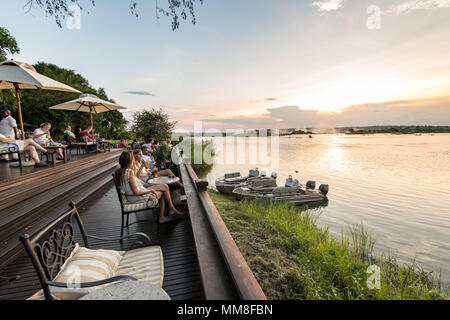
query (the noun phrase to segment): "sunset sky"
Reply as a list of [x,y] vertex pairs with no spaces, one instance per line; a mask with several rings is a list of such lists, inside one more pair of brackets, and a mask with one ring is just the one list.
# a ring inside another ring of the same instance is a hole
[[[31,63],[41,61],[50,62],[75,71],[86,77],[95,88],[104,87],[111,98],[129,109],[125,114],[129,120],[133,112],[154,106],[164,108],[181,128],[192,129],[194,120],[204,120],[205,128],[257,128],[318,127],[390,124],[419,124],[450,125],[450,0],[225,0],[206,0],[197,9],[197,24],[184,23],[179,30],[172,32],[169,19],[162,16],[157,20],[155,16],[155,1],[138,0],[139,18],[132,17],[128,10],[129,0],[113,1],[97,0],[93,9],[86,0],[79,30],[60,29],[51,17],[36,9],[26,13],[26,0],[9,1],[7,9],[0,12],[0,26],[6,27],[18,41],[21,51],[14,59]],[[367,21],[373,21],[376,7],[368,6],[377,6],[380,10],[380,29],[368,28]]]

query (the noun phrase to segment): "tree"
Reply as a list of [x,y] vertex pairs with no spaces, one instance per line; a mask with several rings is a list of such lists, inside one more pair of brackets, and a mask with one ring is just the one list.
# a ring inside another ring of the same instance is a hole
[[[16,38],[12,37],[7,29],[0,27],[0,62],[7,60],[7,54],[13,55],[14,54],[21,53],[17,43]],[[15,104],[15,98],[14,94],[12,90],[0,90],[0,106],[7,106]]]
[[177,123],[169,121],[169,116],[164,112],[162,108],[158,109],[154,108],[149,111],[145,110],[141,112],[134,112],[133,117],[132,129],[137,137],[143,139],[147,140],[153,138],[161,141],[171,137],[174,128]]
[[16,39],[10,35],[9,31],[7,29],[0,27],[0,62],[5,60],[8,53],[12,55],[13,54],[21,53],[17,43]]
[[[167,1],[167,5],[163,7],[159,6],[159,0],[156,0],[156,12],[172,18],[172,30],[174,31],[180,27],[180,19],[187,20],[190,16],[192,24],[196,23],[195,7],[198,3],[203,4],[203,0],[160,0],[163,1]],[[58,26],[62,28],[62,20],[71,15],[70,8],[71,5],[76,5],[83,9],[83,8],[80,4],[80,0],[28,0],[26,5],[29,12],[33,7],[37,7],[45,11],[47,15],[53,16]],[[131,13],[137,17],[139,16],[136,0],[130,0],[129,9]],[[92,6],[95,6],[95,0],[88,0]]]

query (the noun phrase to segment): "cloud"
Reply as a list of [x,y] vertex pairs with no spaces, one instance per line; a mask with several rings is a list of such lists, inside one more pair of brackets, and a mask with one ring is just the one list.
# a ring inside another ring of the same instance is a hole
[[269,98],[265,99],[265,101],[276,101],[279,99],[275,98]]
[[403,100],[391,101],[380,103],[369,103],[351,106],[343,110],[343,113],[322,113],[318,111],[310,110],[304,110],[297,106],[287,106],[276,108],[266,109],[267,113],[248,117],[236,117],[209,119],[202,120],[210,125],[232,128],[253,128],[257,129],[268,128],[323,128],[357,126],[388,125],[450,125],[450,97],[436,98],[412,100]]
[[154,94],[144,91],[128,91],[125,93],[135,95],[150,96],[155,96]]
[[442,8],[450,8],[450,0],[409,0],[396,5],[391,7],[388,11],[388,13],[404,14],[408,14],[415,11],[420,10],[424,10]]
[[315,1],[311,4],[314,6],[318,8],[320,12],[321,11],[334,11],[340,9],[343,5],[343,1],[345,0],[324,0],[320,1]]

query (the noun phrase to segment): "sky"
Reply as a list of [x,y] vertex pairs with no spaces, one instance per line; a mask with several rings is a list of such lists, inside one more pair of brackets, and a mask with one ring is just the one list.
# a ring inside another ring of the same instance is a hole
[[48,62],[79,72],[96,88],[105,88],[108,96],[129,109],[123,113],[130,120],[134,112],[153,107],[162,107],[177,124],[178,128],[193,129],[194,121],[202,120],[204,129],[251,128],[260,129],[381,125],[450,125],[450,0],[213,0],[207,0],[197,7],[197,25],[185,21],[177,31],[172,31],[169,17],[156,16],[154,0],[138,0],[138,19],[129,13],[129,0],[96,0],[95,8],[84,0],[79,29],[68,28],[65,20],[61,29],[53,19],[37,9],[27,10],[27,0],[1,0],[4,8],[0,13],[0,26],[6,27],[17,40],[22,52],[13,59],[29,63]]

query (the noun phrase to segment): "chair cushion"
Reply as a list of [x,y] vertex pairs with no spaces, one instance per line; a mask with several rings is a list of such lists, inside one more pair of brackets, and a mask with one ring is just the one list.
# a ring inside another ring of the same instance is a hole
[[[56,277],[52,282],[73,283],[81,283],[98,281],[117,276],[126,275],[134,277],[138,280],[147,281],[155,285],[162,286],[164,275],[164,265],[162,252],[160,246],[147,247],[129,251],[96,250],[92,250],[85,248],[79,248],[78,244],[71,256],[67,260]],[[56,300],[75,300],[79,299],[93,291],[109,285],[109,284],[88,288],[64,288],[50,287],[51,293]],[[43,289],[27,300],[45,300]]]
[[158,200],[156,199],[152,199],[154,200],[149,200],[145,202],[133,203],[128,202],[126,205],[124,202],[124,212],[131,212],[144,210],[158,207]]
[[163,283],[164,273],[164,268],[163,257],[161,249],[158,245],[151,247],[147,247],[125,252],[120,262],[117,275],[126,275],[134,277],[139,280],[151,282],[150,283],[161,287]]
[[123,207],[124,212],[131,212],[149,209],[158,207],[158,201],[159,200],[155,199],[150,200],[150,199],[138,202],[133,202],[129,201],[127,197],[121,189],[121,194],[120,194],[124,208]]
[[[79,248],[74,254],[69,257],[53,281],[54,282],[74,284],[74,288],[66,288],[50,287],[50,291],[55,298],[61,300],[76,300],[93,291],[105,286],[105,285],[87,288],[76,288],[76,283],[82,283],[99,281],[114,277],[117,271],[123,253],[118,251],[104,250],[92,250],[85,248]],[[30,298],[30,300],[39,300],[43,294],[42,290]]]

